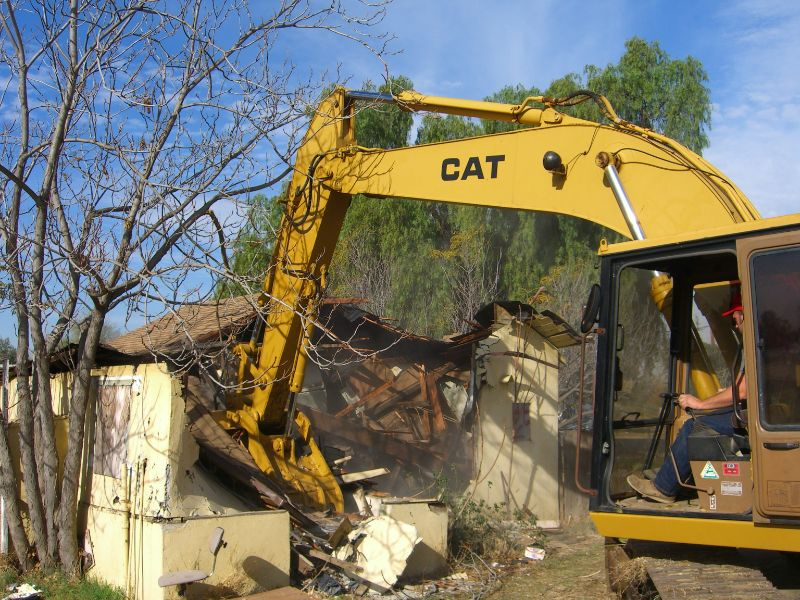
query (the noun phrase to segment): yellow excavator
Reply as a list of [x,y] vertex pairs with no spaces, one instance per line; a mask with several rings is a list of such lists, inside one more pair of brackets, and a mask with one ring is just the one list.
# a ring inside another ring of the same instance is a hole
[[[294,405],[294,395],[301,390],[307,347],[326,285],[327,269],[351,198],[358,194],[559,213],[592,221],[632,241],[600,247],[600,283],[593,290],[581,328],[597,345],[596,379],[588,395],[592,396],[593,447],[589,485],[591,515],[600,534],[612,538],[792,551],[800,549],[800,216],[764,220],[735,184],[708,162],[672,139],[620,119],[604,97],[583,91],[566,98],[531,97],[516,105],[428,96],[411,91],[390,95],[337,89],[319,105],[298,151],[281,227],[261,299],[266,317],[250,341],[233,348],[239,361],[238,386],[216,418],[225,429],[240,432],[259,468],[282,484],[295,501],[310,506],[343,509],[342,494],[312,436],[308,420]],[[666,449],[683,417],[673,400],[684,391],[705,399],[732,380],[741,369],[747,363],[747,394],[735,402],[741,445],[714,439],[725,450],[703,461],[700,471],[718,478],[684,483],[689,501],[657,506],[636,497],[624,482],[627,472],[648,470],[670,457]],[[356,102],[388,102],[404,109],[511,122],[527,126],[510,132],[390,150],[360,147],[355,136]],[[742,340],[736,337],[723,314],[731,299],[732,282],[738,282],[745,315]],[[558,108],[581,101],[596,102],[609,122],[602,124],[574,118]],[[650,291],[658,309],[643,310],[641,296]]]

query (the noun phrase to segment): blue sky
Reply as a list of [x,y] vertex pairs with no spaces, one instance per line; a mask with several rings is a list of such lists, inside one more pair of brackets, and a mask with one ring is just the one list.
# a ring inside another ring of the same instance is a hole
[[[395,35],[390,47],[398,53],[388,56],[384,65],[358,45],[316,32],[303,33],[289,49],[290,57],[302,70],[339,72],[349,78],[348,85],[357,88],[364,80],[381,81],[386,73],[411,77],[417,90],[429,94],[481,99],[506,85],[519,83],[544,88],[554,79],[570,72],[580,72],[587,63],[602,67],[619,60],[626,40],[635,35],[659,43],[672,58],[696,57],[707,69],[713,104],[710,146],[703,154],[738,184],[765,217],[800,212],[794,195],[800,173],[796,155],[800,133],[800,3],[772,0],[695,1],[611,0],[602,3],[571,0],[462,0],[458,2],[439,0],[393,0],[379,29]],[[10,315],[0,315],[0,336],[14,336]],[[110,316],[111,323],[124,329],[124,314]],[[142,323],[130,322],[128,328]]]

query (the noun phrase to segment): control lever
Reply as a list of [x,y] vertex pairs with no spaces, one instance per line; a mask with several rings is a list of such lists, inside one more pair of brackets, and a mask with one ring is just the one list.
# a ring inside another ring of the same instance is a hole
[[[673,406],[679,406],[678,399],[681,394],[674,392],[672,393],[664,393],[660,395],[666,401],[664,402],[671,401]],[[687,407],[682,409],[693,419],[695,418],[694,409],[690,407]]]
[[669,415],[669,409],[680,395],[676,393],[663,393],[658,396],[663,399],[663,401],[657,424],[645,460],[643,471],[651,468],[658,446],[659,441]]

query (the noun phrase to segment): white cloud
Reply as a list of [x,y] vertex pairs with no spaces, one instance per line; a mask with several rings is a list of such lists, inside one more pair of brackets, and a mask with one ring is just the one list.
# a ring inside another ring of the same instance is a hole
[[725,45],[724,64],[720,66],[726,77],[718,90],[710,135],[711,145],[705,156],[730,176],[765,216],[793,213],[799,211],[795,190],[800,170],[796,158],[800,144],[800,80],[797,66],[800,62],[800,40],[796,34],[800,29],[800,4],[751,0],[729,3],[719,14],[719,23],[727,33],[720,37],[720,43]]
[[572,71],[580,71],[587,62],[602,65],[616,60],[623,49],[627,19],[620,0],[597,4],[588,4],[574,0],[538,0],[508,0],[491,4],[481,0],[463,0],[459,3],[424,0],[399,0],[390,7],[384,26],[396,35],[395,46],[403,49],[403,53],[387,59],[392,74],[405,74],[412,78],[418,90],[432,94],[445,93],[467,98],[485,97],[506,85],[520,83],[546,88],[552,80]]

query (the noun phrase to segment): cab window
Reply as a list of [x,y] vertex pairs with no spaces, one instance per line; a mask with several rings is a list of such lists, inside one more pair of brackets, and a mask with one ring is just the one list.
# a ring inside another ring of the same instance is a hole
[[760,252],[753,255],[750,263],[756,349],[758,372],[758,393],[761,423],[767,429],[800,429],[800,248],[784,249]]

